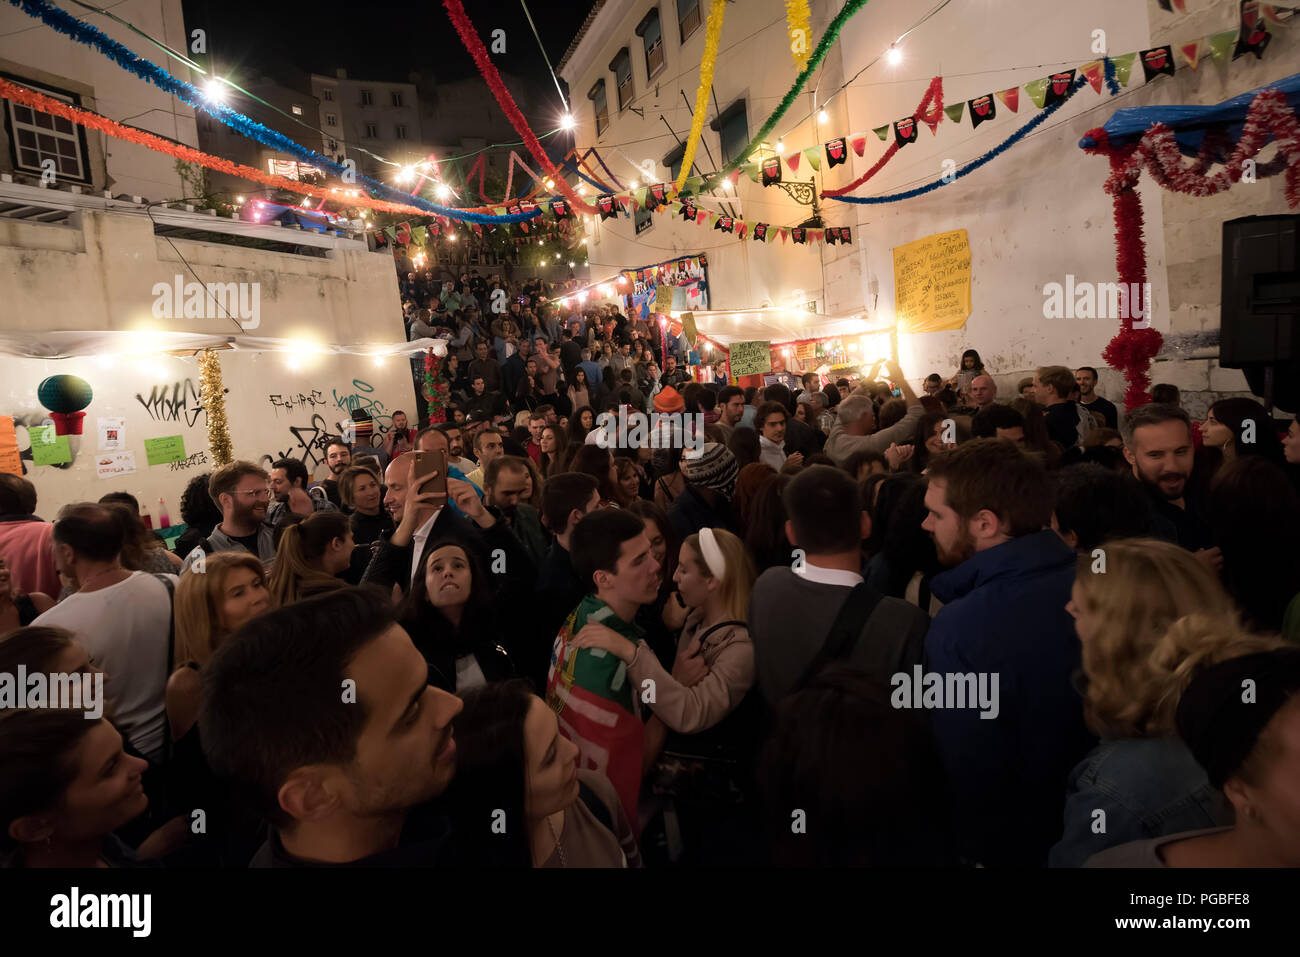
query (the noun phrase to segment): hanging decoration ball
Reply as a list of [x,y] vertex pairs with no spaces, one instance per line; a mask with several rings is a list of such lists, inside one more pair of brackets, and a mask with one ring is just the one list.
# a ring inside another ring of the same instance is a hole
[[62,374],[49,377],[40,383],[37,390],[39,400],[51,413],[50,417],[54,424],[56,435],[82,435],[85,415],[83,410],[93,399],[93,392],[89,384],[83,379],[73,375]]
[[233,457],[225,404],[221,365],[217,354],[212,350],[204,350],[199,357],[200,379],[200,399],[207,416],[207,428],[210,448],[214,463],[219,467],[231,463]]

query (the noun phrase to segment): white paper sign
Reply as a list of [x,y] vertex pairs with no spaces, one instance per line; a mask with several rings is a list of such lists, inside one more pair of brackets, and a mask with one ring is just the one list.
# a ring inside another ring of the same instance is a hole
[[98,454],[95,460],[98,479],[103,479],[137,472],[133,451],[126,452],[112,452]]
[[106,451],[120,450],[125,448],[124,426],[125,420],[121,417],[98,417],[99,451]]

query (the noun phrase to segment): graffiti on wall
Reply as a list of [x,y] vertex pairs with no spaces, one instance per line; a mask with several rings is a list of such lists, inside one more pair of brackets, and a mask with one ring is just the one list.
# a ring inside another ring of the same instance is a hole
[[[147,400],[142,393],[136,393],[136,399],[153,420],[163,422],[184,422],[187,427],[193,427],[204,410],[198,390],[194,380],[187,378],[184,380],[162,385],[153,386]],[[227,387],[224,392],[230,393]]]

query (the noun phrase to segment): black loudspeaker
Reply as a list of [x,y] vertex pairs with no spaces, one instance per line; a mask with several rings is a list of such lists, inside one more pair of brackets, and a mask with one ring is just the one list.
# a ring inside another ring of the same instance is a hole
[[1223,223],[1220,362],[1223,367],[1242,369],[1253,392],[1292,412],[1300,405],[1300,215],[1244,217]]

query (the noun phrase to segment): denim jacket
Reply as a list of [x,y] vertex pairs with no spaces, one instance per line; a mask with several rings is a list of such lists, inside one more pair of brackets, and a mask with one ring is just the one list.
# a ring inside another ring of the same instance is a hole
[[[1053,867],[1078,867],[1094,853],[1126,843],[1188,831],[1233,824],[1233,811],[1221,792],[1211,786],[1205,773],[1179,738],[1171,737],[1104,741],[1071,771],[1061,840],[1050,851],[1049,864]],[[1104,811],[1104,833],[1093,833],[1102,824],[1097,811]]]

